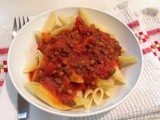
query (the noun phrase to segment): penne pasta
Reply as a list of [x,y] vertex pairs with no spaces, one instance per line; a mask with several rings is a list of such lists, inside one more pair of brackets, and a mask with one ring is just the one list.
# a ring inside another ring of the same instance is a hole
[[45,32],[50,32],[56,28],[60,27],[61,26],[61,22],[59,20],[59,18],[58,18],[56,13],[54,12],[53,11],[51,15],[50,13],[50,15],[45,23],[45,25],[43,27],[42,31]]
[[85,90],[84,97],[84,98],[89,100],[85,105],[84,103],[84,108],[87,109],[89,109],[91,106],[93,99],[93,90],[89,89],[86,91]]
[[71,75],[70,74],[69,78],[71,82],[79,83],[83,83],[84,81],[82,77],[75,72],[73,71]]
[[62,24],[62,26],[64,26],[74,22],[74,19],[71,15],[70,17],[58,16],[60,21]]
[[80,8],[79,12],[79,16],[83,19],[86,25],[89,26],[93,23],[86,10],[82,8]]
[[114,35],[110,32],[109,31],[105,26],[104,28],[104,25],[94,22],[95,27],[104,32],[109,33],[109,36],[110,34],[111,38],[114,38]]
[[122,47],[121,51],[121,55],[125,54],[126,53],[126,49]]
[[24,67],[23,72],[26,73],[32,72],[35,68],[36,70],[36,68],[38,64],[38,60],[37,56],[33,58],[29,61],[28,60]]
[[122,73],[118,67],[116,67],[116,70],[114,74],[113,75],[114,80],[115,78],[115,83],[118,84],[125,84],[126,82]]
[[120,60],[120,64],[122,68],[125,67],[129,66],[136,63],[136,58],[133,56],[118,56],[119,60]]
[[29,80],[31,81],[34,82],[32,81],[37,81],[37,79],[38,79],[40,74],[40,70],[35,70],[33,74],[31,76],[33,77]]
[[35,39],[38,46],[41,36],[41,32],[40,31],[36,31],[35,34]]
[[60,101],[53,95],[52,94],[52,93],[43,87],[40,83],[34,82],[30,82],[25,85],[25,86],[27,89],[28,90],[33,94],[35,95],[44,102],[53,107],[61,110],[67,110],[72,108],[68,106],[61,103],[61,101]]
[[101,88],[96,88],[93,93],[93,99],[96,105],[99,105],[102,101],[104,94],[104,90]]
[[75,96],[74,100],[76,104],[76,106],[80,106],[85,105],[89,102],[89,100],[85,98],[77,96]]
[[81,97],[83,98],[83,94],[82,90],[78,90],[76,94],[76,96]]
[[104,93],[107,97],[111,97],[111,96],[113,93],[114,87],[112,88],[106,89],[104,92]]
[[56,29],[62,26],[62,25],[61,21],[60,21],[58,16],[56,12],[55,14],[56,20],[56,25],[54,29]]
[[93,22],[91,18],[89,16],[86,10],[82,8],[79,10],[79,16],[84,20],[86,25],[89,26],[92,24],[94,24],[97,29],[98,27],[101,31],[105,32],[108,32],[108,30],[101,24]]
[[115,86],[115,79],[111,77],[110,78],[106,80],[98,79],[97,82],[97,86],[101,88],[106,89],[111,88]]
[[96,28],[97,28],[104,32],[108,32],[108,29],[107,31],[106,26],[105,28],[102,24],[94,23]]
[[43,59],[43,55],[41,51],[39,50],[37,51],[38,61],[38,65],[39,67]]
[[74,24],[75,23],[70,23],[70,24],[63,26],[57,29],[53,30],[51,34],[53,35],[51,36],[54,36],[63,31],[67,30],[71,30],[73,28]]

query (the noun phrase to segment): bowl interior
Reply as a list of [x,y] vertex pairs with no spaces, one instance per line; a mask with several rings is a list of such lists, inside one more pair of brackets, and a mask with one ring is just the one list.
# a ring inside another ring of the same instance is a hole
[[[113,17],[105,13],[95,10],[91,9],[87,9],[88,12],[91,18],[98,23],[100,23],[106,27],[109,31],[111,33],[115,36],[120,43],[120,45],[124,47],[126,50],[128,55],[132,55],[136,56],[137,60],[137,63],[127,68],[123,69],[124,76],[127,81],[126,85],[118,86],[113,94],[113,96],[106,100],[103,100],[103,102],[100,106],[93,107],[89,110],[79,109],[74,109],[70,111],[61,111],[53,108],[45,104],[37,99],[28,92],[24,87],[24,84],[29,81],[28,80],[27,76],[23,73],[23,69],[26,62],[27,61],[33,57],[36,53],[37,47],[36,43],[34,39],[34,31],[37,30],[41,30],[42,27],[51,11],[43,14],[37,17],[24,26],[19,32],[13,41],[11,45],[9,50],[8,61],[8,67],[11,80],[18,91],[24,98],[32,104],[41,109],[48,112],[59,115],[72,117],[85,116],[93,115],[109,110],[123,101],[126,97],[133,89],[137,82],[141,71],[142,63],[142,55],[138,42],[135,37],[133,33],[122,23]],[[65,8],[61,9],[55,10],[58,14],[66,16],[76,16],[79,8]]]

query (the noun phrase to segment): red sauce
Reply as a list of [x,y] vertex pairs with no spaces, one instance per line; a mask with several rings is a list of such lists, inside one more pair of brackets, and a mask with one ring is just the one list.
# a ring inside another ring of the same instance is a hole
[[[37,48],[44,54],[44,58],[40,68],[36,69],[38,70],[36,77],[34,76],[34,80],[42,84],[55,95],[65,104],[72,106],[74,105],[74,100],[73,100],[77,90],[82,90],[84,91],[88,89],[93,89],[97,88],[96,83],[97,78],[108,79],[115,71],[115,66],[119,66],[118,55],[122,54],[121,53],[121,48],[118,42],[115,38],[111,38],[109,34],[103,32],[98,29],[93,25],[87,27],[84,22],[80,17],[76,17],[76,22],[74,28],[70,31],[64,31],[55,36],[52,37],[50,33],[42,33],[40,42]],[[75,83],[70,81],[69,77],[73,71],[84,79],[84,83]],[[32,76],[33,72],[32,71],[30,76]]]
[[32,71],[31,73],[30,71],[29,78],[32,82],[32,79],[34,75],[35,71]]

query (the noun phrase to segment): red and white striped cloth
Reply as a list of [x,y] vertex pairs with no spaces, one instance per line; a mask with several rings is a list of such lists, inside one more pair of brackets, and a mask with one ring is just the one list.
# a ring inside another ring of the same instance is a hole
[[12,40],[11,37],[12,28],[8,26],[1,26],[0,29],[0,88],[1,88],[4,82],[4,80],[8,71],[7,66],[7,55],[9,47],[10,44]]
[[[159,81],[160,75],[160,13],[159,9],[153,8],[147,8],[140,11],[133,11],[128,8],[128,4],[129,3],[125,2],[116,6],[112,9],[109,11],[105,11],[108,13],[114,16],[130,27],[133,31],[137,37],[140,43],[144,56],[144,68],[139,82],[135,89],[126,100],[116,107],[108,112],[100,114],[95,116],[78,118],[68,118],[71,120],[125,120],[123,119],[143,120],[160,119],[160,79]],[[12,27],[0,26],[0,88],[4,88],[2,87],[7,71],[7,54],[9,46],[12,40],[11,39]]]

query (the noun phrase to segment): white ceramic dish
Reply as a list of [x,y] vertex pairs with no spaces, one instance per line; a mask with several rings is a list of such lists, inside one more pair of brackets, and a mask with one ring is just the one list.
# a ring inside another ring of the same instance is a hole
[[[98,114],[109,110],[121,103],[131,92],[135,86],[138,81],[138,79],[140,75],[142,67],[142,53],[140,49],[140,47],[137,40],[134,35],[129,29],[129,28],[119,21],[113,17],[105,13],[95,10],[91,9],[87,9],[88,12],[92,19],[102,24],[109,29],[110,32],[115,35],[115,36],[119,41],[121,45],[122,46],[126,49],[127,53],[127,54],[136,56],[137,60],[137,63],[123,70],[124,75],[127,82],[125,85],[120,86],[115,89],[119,89],[114,92],[114,93],[112,97],[106,100],[104,100],[102,104],[98,106],[94,107],[93,106],[90,110],[80,109],[74,109],[70,111],[61,111],[53,108],[44,103],[37,99],[33,96],[24,88],[24,84],[29,81],[28,80],[28,79],[24,73],[22,72],[26,61],[33,57],[36,52],[37,46],[33,36],[33,32],[36,30],[41,30],[41,29],[44,24],[44,23],[51,11],[43,14],[37,17],[24,26],[18,33],[14,40],[13,41],[10,47],[8,57],[8,67],[11,80],[18,92],[28,101],[35,106],[47,112],[59,115],[73,117],[88,116]],[[58,14],[68,16],[76,16],[78,12],[78,8],[65,8],[61,9],[55,10]]]

